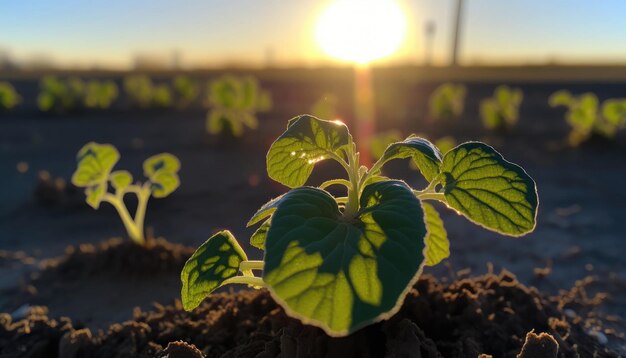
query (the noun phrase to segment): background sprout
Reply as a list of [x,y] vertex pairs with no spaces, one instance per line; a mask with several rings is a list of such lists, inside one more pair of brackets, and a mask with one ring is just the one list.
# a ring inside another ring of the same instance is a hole
[[152,101],[152,97],[153,85],[151,80],[148,76],[140,75],[132,75],[134,76],[129,76],[124,79],[124,88],[125,92],[134,103],[138,106],[142,108],[146,108],[150,106]]
[[54,76],[45,76],[40,82],[40,92],[37,99],[38,106],[41,111],[67,112],[75,109],[82,104],[85,94],[85,86],[83,81],[79,78],[73,77],[63,81]]
[[480,104],[480,114],[485,128],[492,130],[499,130],[504,131],[509,130],[517,123],[519,116],[519,108],[523,99],[523,92],[518,88],[512,88],[502,85],[495,89],[493,97],[482,100]]
[[311,110],[311,114],[316,117],[321,118],[328,118],[337,119],[338,117],[337,109],[338,105],[338,100],[337,96],[331,93],[328,93],[323,95],[312,105]]
[[[77,168],[72,177],[72,183],[78,187],[85,188],[86,201],[93,209],[98,209],[102,202],[108,202],[116,209],[124,225],[131,240],[140,245],[145,245],[144,228],[144,222],[148,200],[151,196],[157,198],[164,198],[177,189],[180,184],[178,173],[181,164],[176,157],[168,153],[159,154],[146,159],[143,164],[144,175],[149,179],[143,183],[133,183],[133,178],[130,172],[124,170],[112,171],[120,156],[116,148],[110,144],[100,144],[91,141],[79,151],[77,157]],[[135,214],[131,216],[124,201],[125,194],[133,193],[137,198],[137,208]]]
[[173,88],[176,98],[178,108],[185,108],[196,99],[198,95],[200,90],[200,86],[198,82],[188,76],[179,75],[174,78],[173,83]]
[[108,109],[118,96],[118,86],[111,80],[103,81],[92,80],[88,82],[85,88],[85,94],[84,103],[87,108],[91,108]]
[[[380,132],[373,136],[370,141],[370,152],[374,160],[381,158],[384,152],[389,145],[395,142],[401,141],[403,137],[401,132],[397,130],[392,130],[384,132]],[[326,118],[332,118],[331,116]]]
[[152,103],[155,107],[166,108],[171,106],[172,102],[172,93],[170,87],[166,84],[159,84],[161,85],[156,85],[152,87],[151,98]]
[[[263,261],[250,261],[230,231],[218,232],[201,245],[186,263],[181,273],[182,288],[181,295],[184,309],[193,310],[215,289],[226,284],[246,284],[256,287],[266,287],[287,314],[322,329],[331,336],[345,336],[361,328],[392,316],[399,310],[409,289],[415,284],[425,265],[435,265],[449,256],[449,243],[444,225],[437,211],[428,201],[440,201],[475,224],[504,235],[521,236],[535,230],[538,201],[535,183],[521,167],[507,161],[490,146],[477,142],[462,143],[445,154],[427,140],[414,136],[390,144],[370,169],[360,165],[358,152],[346,125],[338,121],[327,121],[303,114],[290,120],[286,130],[271,146],[267,155],[267,169],[269,177],[290,188],[288,192],[266,203],[249,219],[248,226],[260,225],[250,239],[251,245],[265,251]],[[381,170],[389,161],[407,158],[413,160],[428,184],[423,190],[412,189],[407,183],[384,176]],[[305,186],[317,163],[327,160],[337,161],[346,172],[347,177],[328,180],[317,187]],[[325,189],[332,185],[344,187],[346,196],[333,196]],[[264,271],[260,277],[253,273],[259,270]]]
[[7,110],[13,108],[21,102],[21,97],[16,91],[14,87],[8,82],[0,82],[0,110]]
[[445,83],[436,88],[429,98],[429,109],[430,117],[438,120],[441,119],[449,119],[458,117],[463,113],[464,107],[464,102],[466,94],[466,88],[464,85],[458,84]]
[[589,92],[576,96],[565,90],[561,90],[554,93],[549,99],[549,103],[551,107],[563,106],[567,107],[565,118],[571,129],[568,139],[570,145],[576,146],[588,139],[594,134],[607,138],[613,138],[618,129],[626,127],[626,99],[608,99],[603,102],[601,106],[598,97],[594,94]]
[[241,77],[237,77],[229,75],[225,75],[209,83],[208,104],[211,108],[207,116],[207,131],[211,134],[216,134],[228,132],[237,137],[243,135],[244,128],[256,129],[258,125],[258,121],[256,117],[256,113],[270,110],[272,105],[271,96],[269,92],[261,89],[256,79],[250,76]]

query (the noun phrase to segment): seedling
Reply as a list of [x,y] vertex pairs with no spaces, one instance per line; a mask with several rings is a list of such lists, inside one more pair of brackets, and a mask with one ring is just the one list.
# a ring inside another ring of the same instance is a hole
[[451,119],[459,116],[463,113],[465,96],[467,91],[465,86],[448,83],[439,86],[430,96],[429,101],[430,117],[437,120],[444,119]]
[[258,127],[258,121],[256,117],[256,113],[270,110],[272,105],[270,93],[260,88],[257,80],[252,77],[237,77],[226,75],[211,82],[209,86],[208,104],[211,108],[207,116],[207,131],[211,134],[217,134],[230,131],[232,135],[239,137],[243,135],[244,128],[255,129]]
[[8,82],[0,82],[0,110],[8,110],[13,108],[21,102],[21,98],[12,85]]
[[200,89],[198,82],[194,80],[187,76],[179,75],[174,78],[173,83],[173,88],[176,95],[177,101],[177,106],[180,108],[186,108],[189,104],[195,100],[199,93]]
[[[390,317],[398,311],[407,293],[417,280],[425,265],[435,265],[449,255],[449,245],[445,228],[437,210],[427,201],[438,201],[480,226],[510,236],[521,236],[534,230],[538,201],[535,183],[522,168],[507,161],[490,146],[477,142],[462,143],[444,155],[433,144],[422,138],[411,137],[388,146],[380,159],[370,169],[359,165],[359,155],[347,127],[339,121],[328,121],[305,115],[290,120],[286,131],[271,145],[266,159],[269,177],[293,189],[262,206],[248,222],[248,226],[261,224],[251,238],[251,245],[265,251],[263,261],[250,261],[230,231],[221,231],[209,238],[186,263],[181,274],[183,307],[192,311],[213,290],[226,284],[237,283],[266,288],[289,315],[323,329],[331,336],[344,336],[370,324]],[[380,171],[390,160],[412,158],[429,184],[422,190],[413,189],[405,182],[384,177]],[[316,187],[304,186],[317,163],[325,160],[335,160],[347,172],[347,178],[329,180]],[[324,189],[332,185],[345,186],[348,195],[335,197]],[[253,275],[254,270],[263,270],[261,277]]]
[[134,75],[128,77],[124,79],[124,89],[126,93],[133,102],[138,106],[142,108],[146,108],[149,107],[152,101],[152,91],[153,85],[151,80],[149,77],[141,75]]
[[108,109],[111,105],[118,95],[118,89],[116,84],[112,81],[99,81],[93,80],[88,82],[85,88],[84,103],[87,108],[93,108]]
[[571,146],[575,146],[579,145],[594,134],[609,138],[613,138],[618,129],[626,127],[626,99],[608,99],[604,101],[600,108],[599,99],[595,94],[588,92],[575,97],[568,91],[564,90],[560,90],[551,95],[549,99],[549,103],[551,107],[563,106],[567,107],[565,118],[571,128],[568,140]]
[[523,99],[523,92],[517,88],[510,88],[507,86],[499,86],[495,89],[493,97],[482,100],[480,104],[480,114],[485,128],[492,130],[507,131],[514,127],[518,120],[519,116],[519,108]]
[[45,76],[40,82],[40,93],[37,100],[39,109],[45,112],[53,111],[58,113],[71,111],[82,105],[85,88],[84,82],[80,78],[73,77],[66,80],[60,80],[54,76]]
[[337,108],[338,104],[338,97],[331,93],[327,93],[322,96],[312,105],[311,110],[311,114],[319,118],[330,118],[334,119],[338,118]]
[[[144,222],[148,200],[152,197],[157,198],[164,198],[177,189],[180,183],[178,172],[180,168],[180,161],[170,153],[164,153],[153,156],[143,162],[144,175],[149,179],[143,183],[138,182],[133,184],[133,177],[127,170],[111,171],[120,158],[120,154],[113,145],[90,142],[79,151],[77,157],[78,166],[72,177],[72,182],[75,186],[85,188],[86,201],[93,209],[98,209],[102,202],[108,202],[116,209],[124,225],[131,240],[140,245],[145,245]],[[125,195],[131,193],[137,196],[137,206],[135,214],[131,216],[124,200]]]

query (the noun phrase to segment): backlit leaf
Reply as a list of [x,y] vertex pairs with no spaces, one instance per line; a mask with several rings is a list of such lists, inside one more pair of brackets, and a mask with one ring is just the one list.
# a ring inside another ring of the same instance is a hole
[[535,183],[522,168],[503,159],[501,155],[491,147],[485,144],[476,142],[469,142],[460,145],[445,155],[441,169],[443,190],[448,205],[455,209],[475,223],[494,231],[513,236],[520,236],[532,231],[535,226],[538,201]]
[[124,170],[119,170],[121,171],[116,171],[111,173],[110,178],[111,183],[114,188],[119,191],[126,189],[132,182],[132,176],[129,172]]
[[390,144],[384,152],[380,162],[385,163],[394,159],[412,158],[413,162],[428,181],[432,181],[439,172],[439,167],[442,160],[442,153],[432,143],[425,139],[412,136],[403,141]]
[[351,137],[345,124],[337,121],[327,121],[303,114],[290,120],[288,128],[271,146],[267,156],[267,166],[269,177],[291,188],[303,185],[310,175],[316,163],[328,159],[332,154],[336,154],[351,143]]
[[344,219],[334,198],[321,189],[306,187],[296,188],[285,194],[272,217],[272,222],[266,238],[265,264],[263,278],[275,299],[286,309],[287,313],[307,323],[320,327],[333,336],[346,335],[364,326],[389,317],[397,312],[408,290],[417,279],[424,260],[423,253],[426,230],[422,206],[409,187],[401,181],[383,181],[365,187],[361,199],[361,210],[355,219]]
[[426,239],[426,250],[425,254],[426,258],[426,265],[433,266],[437,264],[450,255],[448,237],[443,222],[435,208],[431,205],[427,203],[422,203],[425,215],[426,225],[428,232]]
[[271,224],[271,218],[263,223],[253,234],[250,239],[250,244],[255,247],[261,250],[265,250],[265,242],[267,234]]
[[180,169],[180,162],[177,157],[169,153],[163,153],[152,156],[144,161],[143,166],[145,176],[151,179],[155,174],[164,172],[171,173],[177,173]]
[[236,276],[239,270],[239,264],[243,261],[247,260],[247,256],[234,237],[229,231],[225,230],[217,233],[208,239],[205,243],[200,246],[185,264],[181,273],[182,288],[181,292],[181,296],[184,309],[188,311],[192,310],[198,306],[211,292],[221,286],[223,282],[229,278]]
[[106,193],[107,186],[106,182],[102,182],[92,186],[85,189],[86,201],[93,209],[98,209],[103,197]]
[[77,157],[78,165],[76,170],[73,175],[71,180],[73,184],[79,187],[87,187],[92,186],[107,180],[109,174],[114,166],[118,161],[120,156],[118,151],[113,145],[107,144],[99,144],[94,142],[90,142],[83,147],[78,153]]

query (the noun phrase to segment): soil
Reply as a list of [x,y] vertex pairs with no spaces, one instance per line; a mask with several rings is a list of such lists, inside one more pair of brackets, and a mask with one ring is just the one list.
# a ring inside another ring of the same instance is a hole
[[[574,300],[569,296],[544,297],[535,289],[520,284],[512,273],[504,271],[497,275],[493,274],[459,280],[445,285],[429,275],[421,278],[408,295],[400,312],[387,321],[371,325],[345,338],[331,338],[318,328],[306,326],[286,315],[265,290],[232,292],[212,295],[193,312],[183,312],[180,302],[166,306],[158,305],[150,311],[135,310],[133,320],[109,326],[108,331],[94,334],[89,330],[72,324],[68,318],[49,319],[44,308],[32,308],[23,319],[13,322],[8,314],[0,317],[0,355],[4,357],[97,357],[152,357],[161,353],[168,343],[180,340],[193,345],[207,357],[475,357],[483,353],[498,357],[515,357],[522,348],[527,332],[532,331],[551,334],[558,343],[558,357],[616,357],[620,355],[600,345],[594,337],[585,332],[584,323],[591,318],[565,313],[571,307],[587,307],[580,297]],[[538,347],[527,347],[526,350],[538,351]],[[534,354],[535,358],[551,355]],[[547,353],[554,347],[546,346]],[[178,346],[178,351],[188,351]]]

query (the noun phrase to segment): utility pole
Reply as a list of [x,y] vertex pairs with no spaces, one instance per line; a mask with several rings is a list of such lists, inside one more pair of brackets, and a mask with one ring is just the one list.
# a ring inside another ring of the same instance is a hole
[[458,60],[459,40],[461,31],[462,13],[463,4],[463,0],[456,0],[456,16],[453,34],[453,40],[452,57],[451,66],[458,66]]
[[436,24],[434,20],[430,20],[426,22],[424,31],[425,31],[424,64],[426,66],[432,66],[433,49],[434,43],[434,38],[436,30]]

